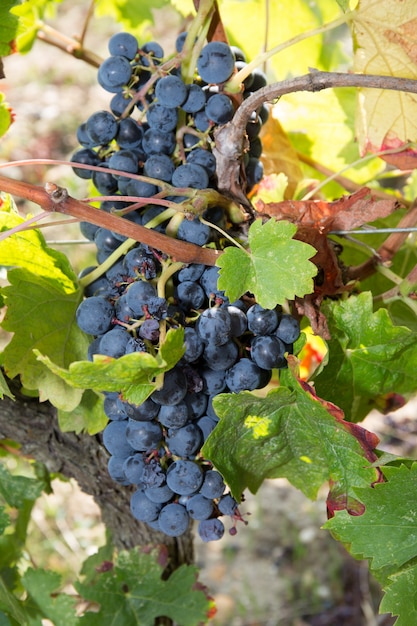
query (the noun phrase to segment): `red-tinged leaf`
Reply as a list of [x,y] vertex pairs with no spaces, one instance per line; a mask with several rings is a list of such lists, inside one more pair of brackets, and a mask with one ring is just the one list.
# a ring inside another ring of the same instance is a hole
[[292,200],[285,200],[279,203],[261,204],[257,207],[258,211],[280,219],[285,219],[297,225],[317,230],[323,234],[333,230],[347,230],[357,228],[364,224],[389,215],[395,210],[399,208],[399,203],[395,198],[383,199],[376,197],[369,188],[365,187],[350,195],[342,197],[333,202],[328,202],[321,200],[298,201]]

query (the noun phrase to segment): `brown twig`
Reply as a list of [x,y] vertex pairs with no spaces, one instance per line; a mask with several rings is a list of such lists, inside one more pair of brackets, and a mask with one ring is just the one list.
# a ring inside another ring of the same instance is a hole
[[82,60],[95,67],[99,67],[103,61],[103,59],[90,50],[84,48],[81,42],[73,38],[70,38],[48,25],[44,24],[37,34],[37,38],[42,41],[59,49],[73,56],[78,59]]
[[[54,186],[54,193],[48,192],[42,187],[19,181],[0,175],[0,190],[24,198],[40,206],[45,211],[62,213],[113,231],[155,248],[169,255],[172,259],[186,263],[199,263],[214,266],[221,252],[174,239],[158,232],[144,227],[112,214],[99,210],[92,206],[85,204],[66,194],[62,188]],[[59,195],[53,195],[58,189]]]
[[384,89],[417,93],[417,80],[387,76],[341,73],[312,70],[309,74],[275,83],[259,90],[245,100],[237,110],[232,121],[218,128],[215,134],[215,147],[213,151],[216,157],[219,175],[218,180],[218,189],[222,193],[235,195],[244,206],[248,206],[244,191],[240,190],[239,181],[240,164],[247,148],[246,127],[251,115],[264,103],[273,101],[286,94],[301,91],[315,92],[330,88],[341,87],[350,87]]

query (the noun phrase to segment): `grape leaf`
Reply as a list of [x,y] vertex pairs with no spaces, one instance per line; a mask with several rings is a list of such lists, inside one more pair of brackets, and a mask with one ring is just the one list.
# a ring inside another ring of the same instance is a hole
[[329,353],[328,363],[315,380],[315,387],[319,395],[339,405],[351,421],[360,421],[368,414],[380,397],[388,393],[410,393],[415,391],[415,369],[417,362],[417,336],[406,327],[393,325],[387,311],[382,308],[373,313],[371,292],[365,292],[357,296],[352,296],[346,300],[332,303],[324,310],[327,314],[332,338],[328,341]]
[[[60,287],[63,292],[70,293],[76,291],[77,278],[66,256],[60,252],[48,247],[42,234],[37,228],[32,230],[22,231],[8,237],[0,242],[0,265],[11,267],[15,266],[28,269],[31,273],[54,281],[55,287]],[[25,221],[14,210],[14,206],[5,202],[0,213],[0,232],[17,226]]]
[[48,399],[57,407],[69,411],[79,404],[82,393],[68,385],[37,360],[33,349],[37,349],[63,368],[73,361],[81,358],[86,354],[89,342],[88,338],[78,327],[75,321],[75,313],[82,296],[80,291],[67,292],[58,279],[49,279],[20,268],[16,268],[7,272],[10,285],[3,288],[2,292],[6,299],[7,311],[2,325],[5,330],[15,334],[3,352],[3,365],[6,373],[11,379],[20,374],[22,385],[29,389],[38,389],[41,402]]
[[12,44],[17,32],[18,24],[18,18],[10,12],[12,8],[20,4],[20,0],[3,0],[0,5],[0,57],[9,55],[12,51]]
[[21,581],[28,594],[28,598],[25,601],[25,608],[32,615],[28,623],[34,626],[39,623],[40,618],[46,618],[52,621],[55,626],[75,626],[79,623],[79,619],[75,613],[75,605],[76,599],[66,594],[56,592],[61,583],[61,576],[55,572],[49,571],[38,569],[28,569],[21,578]]
[[135,548],[129,552],[121,552],[113,568],[101,573],[96,584],[92,586],[81,583],[76,584],[77,591],[87,600],[101,604],[99,613],[87,612],[80,620],[80,626],[101,626],[105,624],[123,624],[123,626],[153,626],[157,617],[166,616],[182,626],[197,626],[201,623],[206,623],[210,602],[203,592],[195,588],[197,575],[197,569],[193,566],[183,565],[174,571],[167,580],[162,580],[163,567],[157,561],[157,550],[147,554]]
[[20,53],[26,53],[30,51],[36,39],[38,31],[42,26],[42,20],[46,17],[54,17],[56,4],[60,3],[63,0],[25,0],[27,1],[18,3],[11,9],[11,13],[17,16],[19,20],[16,38],[16,42],[17,48]]
[[[4,99],[4,95],[0,92],[0,138],[6,133],[12,122],[12,116],[10,107]],[[1,201],[0,204],[1,207]]]
[[345,544],[354,557],[360,559],[364,558],[369,559],[372,573],[380,580],[386,593],[379,610],[403,616],[395,624],[405,626],[414,622],[412,615],[416,616],[417,548],[416,524],[417,516],[417,462],[410,469],[403,464],[399,467],[385,466],[383,472],[387,482],[380,483],[371,488],[361,488],[356,491],[365,505],[365,512],[359,516],[348,515],[346,511],[340,511],[323,526],[332,532],[334,537]]
[[247,487],[255,493],[265,478],[285,477],[308,497],[314,499],[318,490],[326,480],[330,480],[332,485],[327,504],[332,510],[346,506],[351,510],[360,509],[355,495],[357,487],[368,485],[377,479],[377,469],[370,467],[370,463],[377,458],[371,452],[376,440],[362,428],[343,421],[340,410],[331,406],[332,413],[316,398],[299,385],[288,370],[285,378],[289,386],[285,387],[282,380],[280,387],[269,392],[265,398],[259,398],[248,392],[236,394],[221,394],[213,399],[213,407],[221,420],[204,444],[203,453],[223,475],[235,498],[240,499],[242,491]]
[[5,395],[6,396],[14,400],[14,396],[10,390],[5,378],[1,370],[0,371],[0,398],[3,399]]
[[49,358],[37,352],[39,360],[46,365],[55,374],[71,385],[77,388],[99,391],[110,391],[121,392],[125,400],[134,404],[140,404],[156,389],[156,384],[153,380],[155,376],[171,369],[184,354],[183,328],[169,329],[165,340],[156,356],[143,352],[138,352],[126,355],[116,359],[102,355],[95,355],[93,361],[80,361],[72,362],[67,370],[59,366]]
[[142,33],[148,25],[154,22],[154,18],[153,11],[164,7],[170,3],[170,0],[152,0],[152,2],[137,2],[137,0],[96,0],[95,5],[95,9],[96,15],[100,17],[105,16],[110,16],[118,23],[123,25],[128,31],[134,34]]
[[8,588],[2,576],[0,576],[0,608],[9,616],[14,619],[16,624],[27,624],[27,615],[20,603],[14,595]]
[[297,295],[301,297],[313,291],[313,282],[312,277],[316,275],[318,269],[308,259],[315,255],[316,251],[312,246],[293,239],[296,229],[294,225],[286,221],[277,221],[271,218],[263,226],[261,220],[256,220],[249,229],[248,238],[251,253],[235,247],[227,247],[216,263],[220,268],[218,283],[219,289],[223,290],[232,302],[248,291],[254,294],[259,304],[266,308],[273,308],[278,304],[283,304],[286,299],[292,300]]
[[0,535],[4,533],[5,528],[10,524],[10,519],[8,515],[5,511],[4,507],[0,507]]
[[[354,67],[355,72],[417,79],[417,58],[416,54],[417,38],[417,5],[414,0],[406,0],[400,3],[396,0],[360,0],[352,22],[356,48]],[[361,89],[358,102],[356,135],[362,152],[398,148],[405,143],[417,140],[417,94],[391,90]],[[412,155],[415,163],[416,153],[414,149]],[[391,155],[390,162],[396,158]]]
[[26,476],[14,475],[9,472],[3,464],[0,464],[0,492],[4,499],[11,507],[22,508],[25,500],[29,500],[34,501],[40,496],[45,487],[45,482],[41,479],[31,478]]
[[404,568],[399,572],[389,577],[389,586],[385,588],[385,594],[381,602],[379,609],[380,613],[389,613],[400,616],[395,622],[395,626],[408,626],[417,622],[417,568],[415,565],[408,568]]
[[104,412],[103,398],[98,394],[88,389],[84,391],[80,404],[75,409],[69,412],[58,410],[58,419],[59,427],[62,432],[72,431],[78,433],[85,431],[92,435],[102,431],[107,423],[108,419]]

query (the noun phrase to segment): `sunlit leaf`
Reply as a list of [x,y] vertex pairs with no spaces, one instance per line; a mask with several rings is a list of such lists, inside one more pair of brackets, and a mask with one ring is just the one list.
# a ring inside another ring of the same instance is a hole
[[295,295],[302,296],[311,292],[313,288],[312,278],[316,273],[316,268],[309,260],[316,252],[312,246],[293,239],[297,227],[287,222],[270,219],[263,226],[261,220],[257,220],[250,226],[248,238],[250,253],[235,247],[227,247],[216,263],[220,268],[218,285],[233,302],[247,291],[253,293],[260,305],[266,308],[273,308],[278,304],[283,304],[286,299],[294,299]]
[[[414,0],[405,0],[400,3],[396,0],[360,0],[354,17],[353,26],[356,48],[354,67],[356,72],[361,73],[417,79],[417,5]],[[358,104],[357,136],[362,152],[396,148],[407,142],[417,140],[417,94],[393,90],[360,89]]]

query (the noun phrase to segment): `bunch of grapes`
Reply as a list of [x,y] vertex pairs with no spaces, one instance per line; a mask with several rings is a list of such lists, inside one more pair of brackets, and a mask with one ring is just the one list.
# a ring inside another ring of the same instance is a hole
[[[185,353],[179,362],[164,375],[163,384],[140,405],[130,404],[117,393],[105,393],[104,408],[109,421],[103,433],[103,442],[111,456],[107,468],[115,482],[136,487],[130,499],[133,517],[172,537],[183,535],[193,519],[198,521],[198,532],[204,542],[221,538],[224,532],[223,514],[233,519],[232,534],[241,515],[219,472],[200,454],[201,447],[219,421],[211,402],[218,393],[260,389],[269,383],[272,369],[286,367],[286,355],[299,335],[298,321],[276,308],[271,310],[260,307],[249,294],[232,303],[217,286],[219,269],[192,262],[170,272],[171,260],[162,252],[139,242],[86,287],[85,298],[76,311],[79,328],[94,337],[87,357],[92,360],[96,353],[116,358],[135,352],[157,353],[167,329],[184,327]],[[233,101],[223,90],[224,83],[245,61],[241,52],[219,41],[206,44],[201,51],[193,84],[184,83],[176,62],[163,60],[164,52],[155,41],[140,48],[134,36],[121,32],[109,40],[110,57],[99,67],[98,82],[113,95],[109,110],[95,113],[77,129],[82,148],[73,155],[74,171],[83,178],[91,178],[101,194],[150,198],[142,208],[130,210],[132,202],[106,200],[101,203],[101,211],[123,210],[125,218],[196,245],[219,245],[218,228],[228,229],[227,217],[222,207],[209,207],[200,218],[175,212],[154,202],[166,182],[177,188],[216,189],[216,161],[212,152],[214,128],[230,121],[234,113]],[[248,190],[262,177],[260,128],[266,117],[264,109],[255,112],[247,130],[250,148],[244,158]],[[80,225],[84,235],[96,244],[98,264],[104,263],[126,238],[107,229],[84,222]],[[267,82],[261,72],[254,71],[245,81],[243,96],[250,89],[258,89]],[[120,173],[77,168],[78,163],[104,166]],[[177,52],[181,51],[185,37],[184,33],[177,39]],[[169,203],[183,201],[173,195]],[[87,268],[84,275],[96,268]]]

